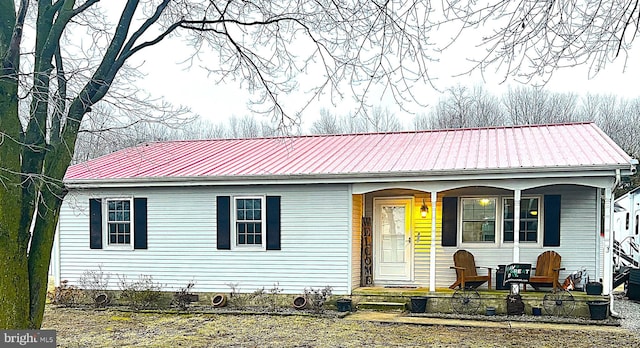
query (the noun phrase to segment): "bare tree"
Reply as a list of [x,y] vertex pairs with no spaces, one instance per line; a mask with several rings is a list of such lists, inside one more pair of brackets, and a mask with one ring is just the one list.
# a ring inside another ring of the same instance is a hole
[[542,124],[547,115],[547,99],[548,93],[541,88],[516,87],[518,88],[510,88],[503,100],[509,116],[510,123],[514,125],[531,124]]
[[[74,150],[84,118],[101,103],[106,103],[121,84],[117,79],[131,57],[181,31],[193,49],[192,63],[201,63],[220,81],[236,78],[257,97],[254,107],[262,112],[270,112],[282,129],[300,121],[285,110],[282,97],[300,88],[299,74],[320,70],[322,79],[304,79],[309,101],[322,94],[331,95],[334,103],[348,95],[363,105],[373,85],[383,83],[400,100],[416,99],[411,93],[413,85],[428,82],[426,67],[431,52],[426,44],[428,25],[429,4],[421,2],[346,2],[303,0],[267,1],[263,0],[225,1],[198,0],[188,1],[155,0],[142,2],[135,0],[101,2],[97,0],[0,0],[0,200],[0,308],[0,328],[24,329],[40,327],[44,310],[48,268],[59,211],[65,191],[61,181],[74,155]],[[36,41],[23,40],[25,28],[33,32]],[[201,62],[197,62],[198,54],[213,52]],[[30,103],[27,108],[20,107],[23,102]],[[124,100],[136,96],[121,95]],[[101,6],[110,6],[109,13]]]
[[223,122],[214,123],[209,120],[203,119],[199,117],[191,122],[187,123],[181,127],[181,132],[180,139],[208,139],[225,138],[227,133],[226,127]]
[[[557,69],[585,64],[589,67],[591,75],[599,73],[610,61],[622,56],[626,60],[626,53],[639,32],[640,4],[638,0],[604,1],[545,1],[537,0],[517,1],[501,0],[485,2],[473,2],[453,0],[445,2],[443,22],[456,23],[459,27],[461,34],[480,33],[485,54],[477,59],[477,67],[481,69],[497,69],[503,73],[525,82],[529,82],[539,77],[546,82]],[[461,35],[453,35],[457,39]]]
[[335,134],[373,132],[389,132],[398,131],[402,129],[401,123],[395,114],[392,113],[388,108],[376,107],[372,107],[369,111],[365,110],[355,115],[350,114],[339,116],[332,114],[326,109],[320,109],[320,118],[314,121],[310,130],[312,134]]
[[560,93],[550,92],[542,88],[530,87],[509,88],[509,89],[503,100],[511,124],[538,124],[551,123],[574,122],[580,119],[577,107],[577,95],[572,93]]
[[362,116],[362,113],[354,114],[348,113],[350,114],[343,115],[339,117],[338,121],[340,132],[349,134],[362,133],[368,132],[369,130],[368,122],[366,118]]
[[429,118],[420,122],[427,122],[429,128],[460,128],[490,126],[503,124],[504,120],[503,111],[496,97],[489,94],[481,87],[477,86],[472,88],[460,85],[447,89],[445,97],[441,98],[429,114]]
[[228,123],[228,129],[227,134],[233,138],[254,138],[266,136],[274,136],[278,134],[278,128],[265,121],[259,123],[254,116],[246,115],[241,118],[234,116],[230,117]]
[[586,120],[596,122],[601,129],[606,133],[619,145],[630,154],[634,156],[640,156],[640,98],[629,100],[623,99],[613,95],[587,95],[582,100],[582,104],[580,110],[580,118]]
[[[606,133],[630,155],[636,158],[640,158],[640,98],[636,98],[632,100],[625,100],[613,95],[595,95],[591,94],[582,98],[580,109],[580,118],[584,120],[596,122],[601,129]],[[628,183],[624,182],[615,190],[615,196],[621,195],[640,185],[640,176],[636,173]]]
[[431,122],[429,115],[424,113],[420,113],[415,115],[412,122],[413,124],[413,129],[416,130],[424,130],[431,129],[433,128]]
[[324,108],[320,110],[320,118],[314,121],[313,122],[310,130],[312,134],[337,134],[344,133],[344,129],[339,125],[337,115],[333,114],[328,110]]
[[494,126],[503,125],[505,116],[504,111],[497,97],[488,93],[482,86],[474,86],[471,92],[472,104],[473,109],[471,117],[474,127],[487,126]]
[[373,107],[367,115],[362,115],[365,119],[367,125],[368,130],[375,132],[389,132],[398,131],[402,129],[401,124],[396,115],[387,108],[377,107]]

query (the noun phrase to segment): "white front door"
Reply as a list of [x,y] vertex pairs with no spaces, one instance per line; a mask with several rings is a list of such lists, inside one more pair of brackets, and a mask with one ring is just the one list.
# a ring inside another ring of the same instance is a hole
[[373,242],[375,251],[374,258],[374,281],[380,283],[406,282],[412,280],[412,257],[413,245],[411,229],[411,216],[412,199],[408,198],[402,198],[388,199],[374,199],[374,238]]

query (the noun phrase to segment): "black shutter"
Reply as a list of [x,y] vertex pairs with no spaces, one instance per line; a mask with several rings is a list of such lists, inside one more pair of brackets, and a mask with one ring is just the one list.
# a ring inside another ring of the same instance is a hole
[[217,249],[222,250],[231,250],[230,236],[231,226],[230,227],[231,217],[231,213],[230,196],[217,196],[216,200],[217,212]]
[[555,247],[560,246],[560,221],[561,199],[561,195],[544,195],[544,233],[543,246],[548,247]]
[[266,196],[266,243],[267,241],[266,248],[268,250],[281,250],[280,235],[281,216],[280,211],[280,206],[281,196]]
[[442,208],[442,246],[457,246],[457,238],[458,216],[457,209],[458,197],[443,197]]
[[102,249],[102,210],[101,199],[89,199],[90,217],[90,249]]
[[147,249],[147,198],[134,198],[134,249]]

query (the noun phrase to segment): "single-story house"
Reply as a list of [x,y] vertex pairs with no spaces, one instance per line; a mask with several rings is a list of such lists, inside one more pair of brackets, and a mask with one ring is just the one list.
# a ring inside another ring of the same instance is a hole
[[[302,293],[305,288],[331,286],[335,294],[348,294],[361,286],[421,286],[433,291],[450,286],[455,280],[452,255],[461,248],[473,252],[477,264],[492,267],[517,262],[534,264],[539,253],[552,249],[562,255],[563,276],[585,267],[590,274],[611,284],[611,235],[613,207],[612,190],[622,177],[634,174],[637,161],[631,158],[593,123],[562,124],[339,135],[322,135],[267,138],[150,142],[69,167],[63,182],[69,188],[60,215],[54,262],[55,277],[76,284],[84,271],[101,268],[105,272],[133,277],[144,273],[173,291],[194,280],[198,292],[228,292],[230,283],[247,292],[277,283],[284,293]],[[605,231],[604,239],[599,238],[601,228]]]

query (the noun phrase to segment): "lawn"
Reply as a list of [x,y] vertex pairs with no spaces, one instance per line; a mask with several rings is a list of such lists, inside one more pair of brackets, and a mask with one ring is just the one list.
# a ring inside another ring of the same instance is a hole
[[348,320],[339,318],[323,318],[304,316],[237,315],[227,314],[169,314],[125,312],[114,310],[89,310],[47,307],[43,329],[56,329],[58,345],[64,347],[114,347],[118,346],[143,347],[446,347],[501,347],[505,346],[536,347],[603,347],[607,346],[640,347],[640,338],[629,332],[609,332],[589,331],[589,325],[578,331],[526,329],[470,328],[397,324],[386,324]]

